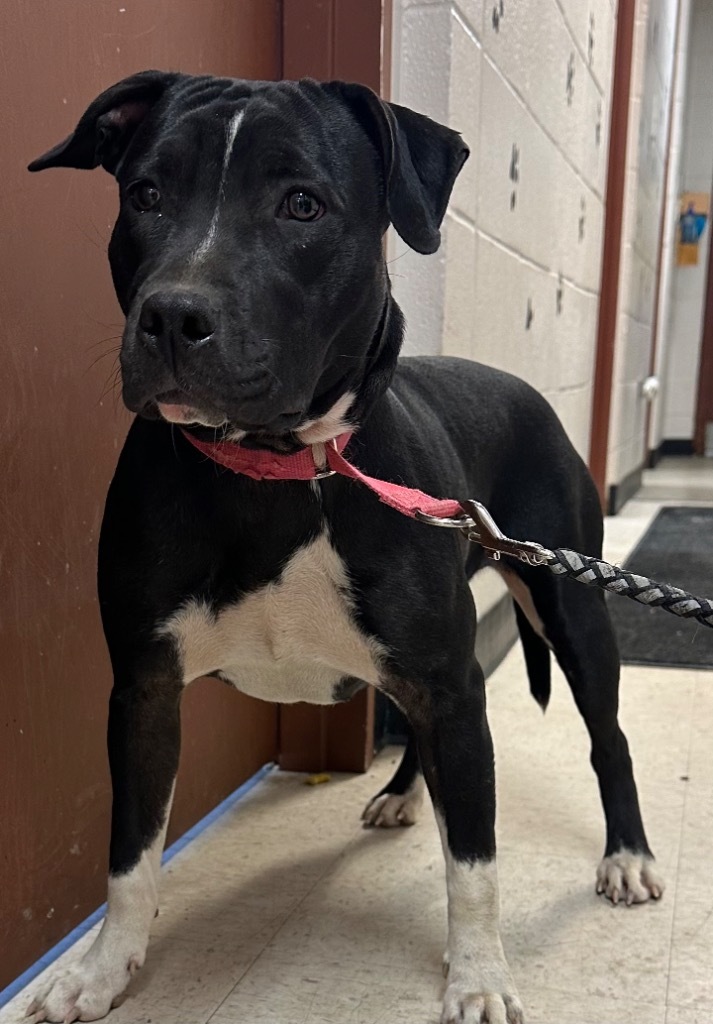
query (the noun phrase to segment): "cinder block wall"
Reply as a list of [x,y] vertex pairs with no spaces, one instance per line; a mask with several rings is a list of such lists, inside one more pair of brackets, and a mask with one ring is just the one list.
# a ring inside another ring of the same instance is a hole
[[407,351],[457,354],[475,358],[525,377],[549,398],[581,454],[586,458],[589,444],[604,208],[616,0],[394,0],[393,98],[461,130],[473,153],[458,182],[446,220],[442,251],[429,258],[415,256],[397,238],[390,241],[394,290],[409,320]]

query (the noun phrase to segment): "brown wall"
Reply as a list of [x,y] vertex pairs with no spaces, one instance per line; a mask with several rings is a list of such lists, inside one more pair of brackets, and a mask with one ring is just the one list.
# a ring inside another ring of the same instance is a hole
[[[112,383],[122,319],[112,293],[105,251],[115,209],[115,182],[104,172],[49,171],[36,177],[25,172],[27,162],[66,135],[93,95],[119,78],[148,66],[273,79],[281,74],[281,4],[276,0],[4,0],[0,5],[0,64],[2,76],[0,175],[0,839],[0,989],[104,900],[108,829],[109,784],[104,745],[110,675],[95,599],[96,544],[104,497],[128,422]],[[184,749],[171,837],[181,832],[276,753],[276,710],[231,692],[216,682],[202,681],[184,699]]]

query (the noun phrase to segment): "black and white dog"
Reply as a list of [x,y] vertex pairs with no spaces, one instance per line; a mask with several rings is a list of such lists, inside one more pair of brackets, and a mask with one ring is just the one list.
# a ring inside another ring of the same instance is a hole
[[[485,557],[457,531],[433,529],[400,515],[359,484],[335,474],[308,480],[255,480],[207,460],[191,441],[239,443],[241,451],[278,460],[351,432],[345,455],[363,471],[387,481],[406,482],[438,497],[478,498],[507,533],[599,555],[603,526],[594,485],[549,405],[521,380],[474,363],[452,359],[398,359],[404,322],[390,291],[382,244],[389,222],[418,253],[434,253],[452,185],[468,153],[459,135],[358,85],[243,81],[148,71],[119,82],[92,102],[71,136],[30,166],[104,167],[119,181],[120,211],[109,248],[114,283],[126,320],[121,357],[124,401],[136,413],[108,495],[99,551],[99,597],[115,679],[108,718],[113,810],[107,916],[95,944],[78,964],[39,993],[31,1009],[36,1021],[94,1020],[105,1015],[143,961],[157,904],[158,872],[179,757],[179,703],[184,686],[203,674],[217,674],[247,693],[272,701],[332,703],[365,684],[377,687],[404,710],[414,735],[395,778],[364,812],[371,824],[411,823],[426,780],[441,832],[446,862],[449,924],[443,1024],[522,1022],[522,1008],[501,946],[495,856],[495,784],[483,676],[474,656],[476,618],[468,582]],[[627,742],[617,722],[618,654],[602,594],[517,563],[502,570],[513,593],[533,694],[544,708],[548,701],[550,649],[562,667],[588,729],[607,822],[597,888],[613,901],[642,902],[662,892],[641,819]]]

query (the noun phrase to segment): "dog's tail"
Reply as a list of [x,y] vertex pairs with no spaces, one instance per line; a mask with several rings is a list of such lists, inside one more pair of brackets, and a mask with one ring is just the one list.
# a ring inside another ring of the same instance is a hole
[[551,693],[550,651],[545,641],[534,630],[518,603],[514,601],[517,624],[524,651],[531,693],[544,712],[548,705]]

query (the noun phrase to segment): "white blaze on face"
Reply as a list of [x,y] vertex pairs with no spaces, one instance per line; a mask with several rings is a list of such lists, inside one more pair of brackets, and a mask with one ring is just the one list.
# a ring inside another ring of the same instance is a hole
[[200,262],[210,250],[216,239],[220,213],[225,195],[225,185],[234,143],[237,133],[245,114],[245,110],[241,109],[235,113],[228,123],[226,129],[226,143],[215,209],[206,234],[191,256],[191,263]]

